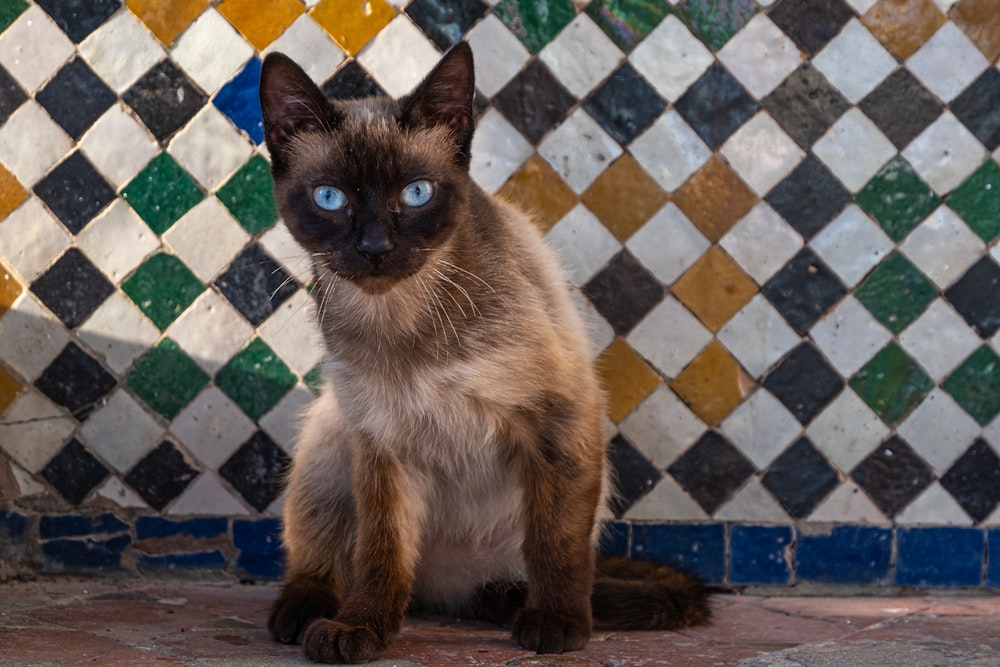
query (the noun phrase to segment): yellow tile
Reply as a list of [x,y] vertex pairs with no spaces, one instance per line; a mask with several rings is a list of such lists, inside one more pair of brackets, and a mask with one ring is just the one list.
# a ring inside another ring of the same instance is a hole
[[879,0],[861,17],[861,21],[876,38],[897,57],[904,60],[914,53],[925,42],[946,22],[946,17],[932,0]]
[[339,45],[352,56],[357,54],[395,15],[395,9],[384,0],[322,0],[310,13],[311,17],[330,34]]
[[667,194],[638,164],[630,155],[626,154],[607,169],[582,195],[582,200],[593,213],[597,216],[619,241],[625,242],[655,213],[668,201]]
[[953,21],[981,51],[991,63],[1000,58],[1000,11],[995,0],[960,0],[949,10],[949,16]]
[[671,292],[711,330],[715,333],[727,322],[757,293],[758,289],[754,281],[718,246],[712,246],[671,288]]
[[9,372],[3,364],[0,364],[0,414],[2,414],[14,401],[22,389],[21,383],[12,375]]
[[753,383],[745,374],[738,363],[717,340],[713,340],[688,367],[683,370],[670,384],[671,389],[687,404],[694,413],[710,426],[715,427],[741,402]]
[[709,161],[673,194],[672,200],[701,232],[712,242],[717,242],[741,218],[757,203],[758,199],[754,193],[730,167],[717,156],[713,156]]
[[264,2],[257,0],[224,0],[217,7],[218,11],[229,20],[258,51],[263,50],[285,31],[305,9],[300,0],[268,0]]
[[514,204],[529,215],[544,234],[578,203],[577,197],[573,191],[545,161],[535,154],[511,178],[498,193],[500,197]]
[[648,366],[630,346],[621,338],[616,338],[612,343],[599,357],[596,362],[596,367],[607,396],[609,417],[616,423],[625,418],[648,396],[661,384],[661,377]]
[[27,196],[27,191],[23,188],[14,175],[0,164],[0,222],[23,202]]
[[127,6],[147,27],[162,43],[168,46],[199,16],[210,6],[212,0],[127,0]]
[[12,273],[0,262],[0,317],[7,311],[22,292],[22,287]]

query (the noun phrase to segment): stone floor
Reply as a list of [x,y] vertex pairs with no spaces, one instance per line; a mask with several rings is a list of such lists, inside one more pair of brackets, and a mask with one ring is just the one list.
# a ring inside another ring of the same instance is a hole
[[[712,626],[679,632],[598,633],[584,651],[560,656],[533,656],[514,646],[504,630],[479,623],[409,619],[387,658],[377,665],[403,667],[477,665],[533,666],[596,665],[623,667],[655,665],[692,666],[801,667],[842,666],[919,667],[945,665],[1000,666],[1000,634],[996,630],[1000,596],[796,597],[759,595],[719,595],[715,597],[716,619]],[[267,609],[276,592],[275,585],[241,585],[229,582],[178,580],[58,580],[0,585],[0,665],[173,665],[228,666],[309,664],[297,647],[280,645],[270,640],[264,627]]]

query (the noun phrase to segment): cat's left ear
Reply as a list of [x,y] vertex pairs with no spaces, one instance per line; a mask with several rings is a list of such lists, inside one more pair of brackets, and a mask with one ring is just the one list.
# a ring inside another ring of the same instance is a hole
[[468,164],[472,136],[474,131],[473,104],[475,93],[474,67],[472,50],[467,42],[459,42],[446,53],[438,64],[410,96],[404,100],[403,123],[414,126],[427,126],[442,125],[448,127],[460,151],[460,159]]

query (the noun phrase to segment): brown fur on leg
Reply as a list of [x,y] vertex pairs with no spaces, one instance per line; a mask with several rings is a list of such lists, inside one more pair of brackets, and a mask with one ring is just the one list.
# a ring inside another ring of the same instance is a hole
[[285,583],[278,599],[273,603],[268,621],[268,628],[274,638],[283,643],[299,643],[310,623],[319,618],[332,618],[338,610],[339,602],[330,585],[317,579],[305,576],[291,576]]
[[595,624],[603,629],[635,630],[654,629],[675,629],[708,623],[711,615],[707,592],[696,577],[668,566],[643,561],[618,558],[607,558],[598,561],[596,578],[592,596],[592,607]]

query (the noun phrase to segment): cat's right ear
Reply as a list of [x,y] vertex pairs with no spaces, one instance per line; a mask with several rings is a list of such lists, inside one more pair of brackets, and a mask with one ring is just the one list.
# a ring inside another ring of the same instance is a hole
[[259,92],[262,112],[265,138],[275,168],[279,170],[285,166],[292,136],[301,132],[331,130],[336,124],[337,118],[332,108],[322,92],[303,70],[293,60],[281,53],[272,53],[265,57],[262,68]]

